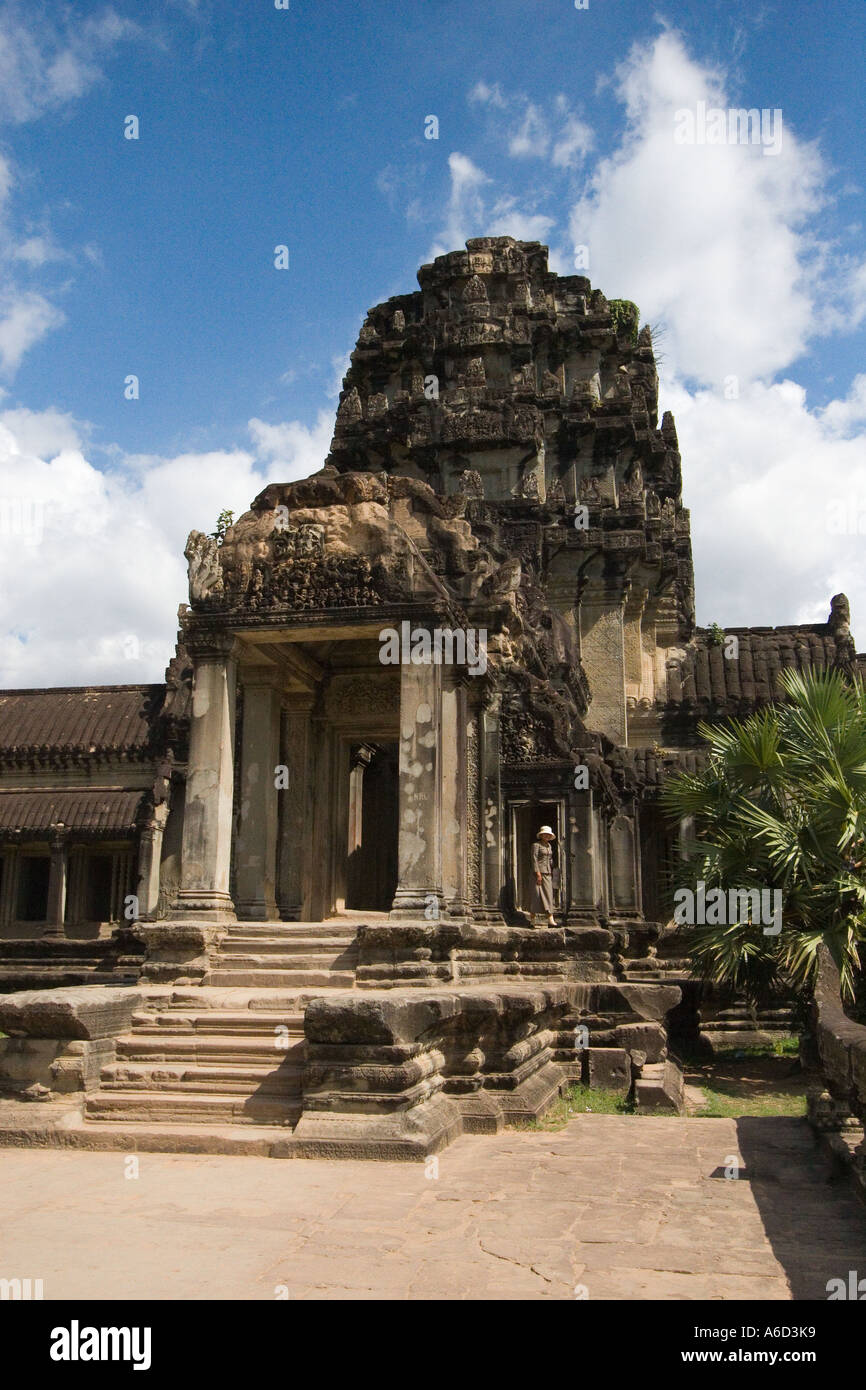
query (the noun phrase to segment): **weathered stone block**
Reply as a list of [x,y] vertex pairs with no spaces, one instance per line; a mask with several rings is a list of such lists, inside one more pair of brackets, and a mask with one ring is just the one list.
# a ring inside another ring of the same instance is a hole
[[627,1094],[631,1087],[631,1070],[628,1054],[624,1048],[603,1048],[589,1047],[588,1052],[588,1082],[592,1088],[609,1090]]
[[142,997],[138,991],[121,987],[98,987],[83,986],[66,989],[27,991],[9,996],[0,996],[0,1030],[11,1036],[51,1039],[88,1039],[113,1037],[130,1026],[133,1011],[141,1005]]

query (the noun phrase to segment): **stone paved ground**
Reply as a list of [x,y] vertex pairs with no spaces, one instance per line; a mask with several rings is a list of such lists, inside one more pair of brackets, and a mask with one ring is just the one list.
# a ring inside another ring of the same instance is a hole
[[[866,1266],[866,1212],[844,1183],[831,1183],[805,1122],[783,1118],[723,1120],[590,1115],[578,1115],[560,1133],[509,1132],[499,1137],[463,1137],[440,1157],[438,1177],[426,1177],[423,1165],[141,1154],[139,1178],[125,1178],[122,1153],[15,1149],[0,1150],[0,1277],[43,1278],[46,1298],[272,1299],[282,1284],[292,1299],[572,1299],[581,1284],[590,1299],[824,1299],[826,1280]],[[737,1182],[722,1176],[731,1154],[747,1166]]]

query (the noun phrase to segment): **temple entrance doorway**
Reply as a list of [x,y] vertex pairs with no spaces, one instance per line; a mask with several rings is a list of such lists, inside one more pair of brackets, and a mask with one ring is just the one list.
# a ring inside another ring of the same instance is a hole
[[562,851],[564,828],[564,808],[560,802],[542,802],[536,803],[520,802],[511,804],[511,873],[514,895],[514,905],[517,911],[531,915],[539,911],[535,904],[535,879],[532,861],[532,845],[542,825],[550,825],[557,837],[553,849],[555,910],[559,910],[563,902],[564,885],[562,881],[563,858]]
[[398,741],[369,740],[350,744],[349,750],[348,831],[345,907],[347,911],[389,911],[397,888],[398,861]]

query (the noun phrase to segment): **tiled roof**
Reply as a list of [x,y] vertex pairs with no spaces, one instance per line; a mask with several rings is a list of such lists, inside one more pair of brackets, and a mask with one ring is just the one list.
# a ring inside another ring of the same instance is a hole
[[787,668],[803,671],[813,668],[821,670],[832,667],[837,659],[837,642],[827,623],[773,628],[733,628],[725,630],[725,637],[737,637],[738,652],[736,657],[726,657],[723,644],[713,641],[709,632],[700,629],[680,661],[668,663],[667,675],[667,706],[728,707],[740,713],[779,697],[777,678],[780,671]]
[[155,715],[159,712],[165,693],[164,685],[62,688],[0,692],[0,760],[42,756],[54,751],[76,754],[117,753],[143,753],[150,741]]
[[143,794],[141,790],[100,791],[89,789],[72,789],[60,791],[50,790],[0,792],[0,835],[6,835],[31,832],[47,835],[54,827],[97,835],[130,833],[135,828],[136,816]]

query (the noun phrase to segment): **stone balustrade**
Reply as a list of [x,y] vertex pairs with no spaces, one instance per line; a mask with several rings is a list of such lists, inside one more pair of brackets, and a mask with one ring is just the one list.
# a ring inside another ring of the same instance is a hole
[[824,1136],[836,1157],[851,1168],[862,1191],[866,1195],[866,1035],[866,1026],[856,1023],[847,1016],[842,1003],[839,971],[826,947],[820,947],[812,1007],[812,1035],[818,1054],[824,1087],[813,1089],[808,1098],[809,1118],[814,1128]]
[[0,1039],[0,1091],[38,1100],[49,1092],[64,1093],[87,1090],[97,1085],[101,1068],[115,1060],[115,1039],[130,1027],[133,1012],[141,1005],[142,995],[136,990],[119,987],[82,986],[67,988],[25,991],[0,997],[0,1032],[9,1035]]

